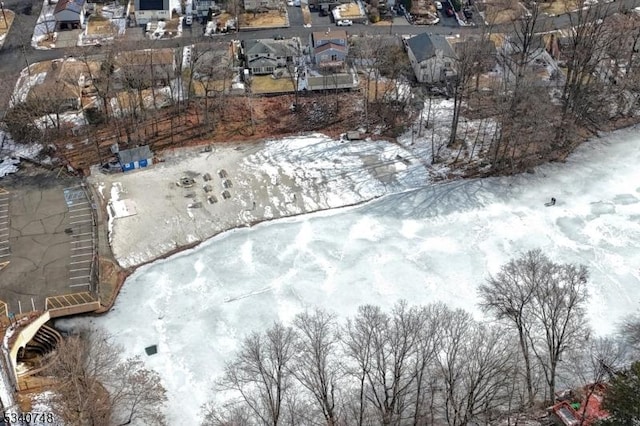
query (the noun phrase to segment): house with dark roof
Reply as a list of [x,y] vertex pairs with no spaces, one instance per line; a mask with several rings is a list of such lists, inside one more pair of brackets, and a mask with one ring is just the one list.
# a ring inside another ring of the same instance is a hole
[[456,55],[452,47],[444,36],[425,33],[409,38],[406,42],[408,56],[418,82],[431,84],[436,83],[443,82],[456,75],[455,69]]
[[300,47],[297,39],[276,40],[270,39],[258,39],[256,40],[249,40],[244,43],[244,53],[246,65],[253,75],[271,74],[278,68],[286,67],[289,64],[293,63],[296,57],[300,56]]
[[149,22],[161,20],[170,20],[172,16],[170,5],[170,0],[134,0],[135,15],[136,23],[139,25],[145,25]]
[[54,10],[54,15],[56,22],[56,27],[60,29],[70,29],[81,28],[84,23],[85,15],[85,0],[59,0]]
[[347,36],[346,31],[342,30],[334,31],[329,30],[325,32],[312,32],[310,36],[310,41],[312,60],[315,65],[321,68],[336,68],[344,65],[348,53]]

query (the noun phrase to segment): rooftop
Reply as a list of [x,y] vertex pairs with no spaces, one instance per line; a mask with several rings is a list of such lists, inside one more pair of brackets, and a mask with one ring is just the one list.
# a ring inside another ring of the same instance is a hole
[[408,48],[412,51],[417,61],[420,62],[435,56],[437,51],[442,51],[443,56],[453,58],[457,57],[448,41],[444,36],[438,35],[434,35],[426,33],[421,34],[410,38],[407,41]]

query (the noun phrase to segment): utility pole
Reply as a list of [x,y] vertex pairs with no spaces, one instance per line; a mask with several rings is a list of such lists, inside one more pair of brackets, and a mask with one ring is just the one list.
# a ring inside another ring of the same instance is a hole
[[0,7],[2,11],[2,14],[5,25],[5,28],[8,29],[8,23],[6,17],[4,6],[4,2],[2,1],[0,1]]
[[22,44],[21,47],[23,54],[27,67],[28,74],[31,79],[30,66],[26,53],[26,50],[24,44]]

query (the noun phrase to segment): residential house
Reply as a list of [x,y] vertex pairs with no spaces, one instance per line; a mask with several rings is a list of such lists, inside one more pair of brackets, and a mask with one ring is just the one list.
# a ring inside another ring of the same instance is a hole
[[208,17],[210,8],[214,12],[220,12],[220,7],[216,4],[215,0],[194,0],[193,4],[194,10],[194,14],[199,17],[205,18]]
[[491,70],[496,66],[497,60],[497,50],[495,44],[492,40],[486,39],[470,38],[453,44],[453,48],[458,58],[466,58],[474,61],[474,67],[476,72],[486,72]]
[[115,73],[116,77],[124,87],[146,88],[152,85],[163,86],[167,85],[169,81],[175,77],[176,63],[174,50],[170,48],[164,48],[160,49],[150,49],[120,52],[114,57]]
[[309,0],[309,8],[318,10],[323,9],[328,11],[341,4],[351,3],[351,0]]
[[54,9],[54,15],[56,22],[56,27],[59,29],[75,29],[83,27],[85,16],[85,0],[59,0]]
[[602,408],[603,396],[606,390],[604,385],[597,383],[583,387],[579,392],[582,397],[575,398],[571,397],[552,406],[549,410],[550,420],[557,426],[591,426],[609,417],[609,413]]
[[257,11],[274,9],[278,9],[283,6],[282,0],[243,0],[244,11]]
[[456,55],[448,41],[444,36],[424,33],[410,38],[406,41],[408,56],[418,82],[431,84],[436,83],[443,82],[455,75],[455,63],[457,59]]
[[256,40],[249,40],[244,43],[244,53],[246,65],[253,75],[269,74],[274,72],[278,68],[285,67],[289,64],[294,63],[295,59],[300,56],[300,49],[298,39],[277,40],[267,39],[260,39]]
[[172,16],[172,12],[170,6],[170,0],[134,0],[135,14],[135,18],[138,25],[145,25],[149,22],[161,20],[170,20]]
[[347,36],[346,31],[342,30],[333,31],[329,30],[326,32],[312,32],[310,36],[310,42],[312,61],[318,68],[338,68],[343,67],[348,53]]

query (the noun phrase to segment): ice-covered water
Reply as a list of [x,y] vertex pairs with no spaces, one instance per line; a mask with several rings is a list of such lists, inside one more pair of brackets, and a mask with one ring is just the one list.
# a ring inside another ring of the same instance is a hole
[[[589,316],[597,333],[609,333],[621,316],[640,308],[640,136],[637,130],[627,130],[587,143],[564,164],[551,164],[538,168],[535,174],[446,183],[388,196],[363,206],[273,222],[224,234],[195,249],[139,269],[127,282],[112,313],[92,321],[106,327],[126,347],[127,355],[139,354],[164,377],[171,401],[166,413],[178,424],[198,424],[199,407],[211,396],[210,386],[234,351],[242,337],[250,331],[264,329],[277,320],[287,321],[306,307],[320,305],[343,316],[352,315],[359,304],[370,303],[388,306],[403,298],[416,304],[440,301],[471,310],[477,315],[475,287],[491,272],[496,272],[505,261],[529,249],[540,248],[555,261],[585,263],[591,270]],[[144,346],[158,344],[159,354],[145,358]],[[554,207],[543,206],[553,195],[558,201]]]

